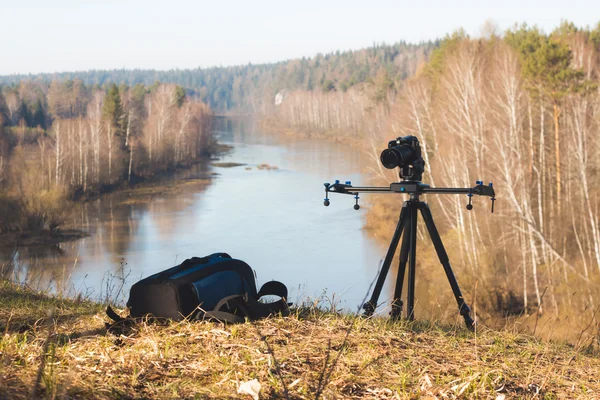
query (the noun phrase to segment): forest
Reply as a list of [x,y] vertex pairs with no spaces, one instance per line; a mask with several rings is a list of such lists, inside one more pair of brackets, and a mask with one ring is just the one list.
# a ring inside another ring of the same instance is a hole
[[121,185],[140,181],[157,173],[193,163],[207,152],[210,140],[212,112],[206,104],[187,96],[183,88],[174,84],[156,84],[149,87],[139,84],[133,86],[108,84],[103,87],[88,86],[78,79],[45,83],[41,81],[24,81],[0,89],[0,233],[18,233],[54,232],[66,218],[67,201],[91,196],[111,190]]
[[432,50],[437,46],[436,42],[413,44],[399,42],[391,45],[379,44],[369,48],[353,51],[336,52],[271,64],[207,68],[203,69],[159,71],[153,70],[106,70],[71,72],[51,74],[0,76],[0,85],[17,85],[24,81],[34,81],[48,84],[54,80],[60,81],[79,80],[89,86],[105,85],[109,83],[152,86],[156,81],[176,84],[185,88],[189,95],[207,104],[216,112],[252,113],[260,111],[263,104],[272,100],[277,92],[284,89],[291,90],[326,91],[344,91],[358,84],[370,81],[383,69],[395,80],[402,80],[414,74],[418,65],[424,62]]

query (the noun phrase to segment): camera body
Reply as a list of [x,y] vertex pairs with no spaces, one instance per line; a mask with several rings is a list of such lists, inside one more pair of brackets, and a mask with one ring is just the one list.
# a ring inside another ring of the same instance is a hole
[[380,156],[380,161],[384,167],[389,169],[400,168],[400,177],[404,180],[417,181],[421,181],[425,164],[421,154],[421,146],[416,136],[405,136],[403,137],[398,137],[394,140],[388,142],[388,148],[383,151]]

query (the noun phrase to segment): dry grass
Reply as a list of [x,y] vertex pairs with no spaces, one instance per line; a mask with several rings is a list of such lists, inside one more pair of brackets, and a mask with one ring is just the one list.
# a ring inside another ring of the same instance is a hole
[[115,334],[105,332],[102,306],[91,302],[53,298],[3,282],[0,286],[0,326],[3,336],[0,342],[0,398],[20,399],[32,397],[38,371],[40,379],[34,398],[248,398],[236,393],[240,384],[255,378],[261,383],[260,398],[323,399],[342,398],[504,398],[600,398],[600,362],[597,349],[545,343],[531,337],[482,329],[475,335],[459,327],[420,323],[392,322],[383,318],[365,319],[328,313],[307,307],[286,318],[276,318],[238,325],[225,325],[211,322],[156,324],[140,323],[129,330]]

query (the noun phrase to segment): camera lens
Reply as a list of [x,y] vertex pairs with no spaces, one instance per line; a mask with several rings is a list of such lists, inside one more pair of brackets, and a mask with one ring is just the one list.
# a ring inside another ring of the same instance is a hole
[[389,169],[393,169],[399,166],[401,161],[401,155],[397,152],[395,148],[389,148],[391,149],[386,149],[382,151],[380,158],[382,164],[385,168]]
[[403,145],[399,145],[383,150],[381,154],[380,159],[382,164],[385,168],[392,169],[397,167],[401,167],[414,161],[418,153],[411,147]]

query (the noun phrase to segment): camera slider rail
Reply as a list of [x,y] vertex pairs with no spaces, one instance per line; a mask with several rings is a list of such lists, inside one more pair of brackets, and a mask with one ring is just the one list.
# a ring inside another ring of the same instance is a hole
[[324,182],[325,190],[324,206],[330,206],[329,193],[336,193],[354,195],[356,202],[354,206],[354,210],[359,210],[359,193],[395,193],[415,195],[426,194],[466,194],[469,199],[466,207],[468,211],[473,209],[472,200],[473,195],[486,196],[491,198],[492,203],[490,212],[494,213],[495,193],[492,182],[485,186],[482,181],[477,181],[476,186],[469,188],[433,188],[428,185],[418,181],[404,181],[391,183],[389,187],[370,187],[352,186],[351,181],[347,181],[343,184],[337,179],[333,184]]

